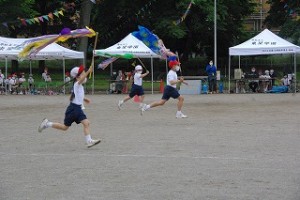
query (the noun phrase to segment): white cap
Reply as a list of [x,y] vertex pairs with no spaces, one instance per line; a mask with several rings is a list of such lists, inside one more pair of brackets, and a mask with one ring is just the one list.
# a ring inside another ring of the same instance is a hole
[[80,67],[74,67],[70,72],[70,76],[74,78],[78,76],[80,74],[81,74],[84,69],[85,68],[81,65]]
[[142,66],[141,65],[137,65],[135,68],[136,72],[138,70],[142,70]]

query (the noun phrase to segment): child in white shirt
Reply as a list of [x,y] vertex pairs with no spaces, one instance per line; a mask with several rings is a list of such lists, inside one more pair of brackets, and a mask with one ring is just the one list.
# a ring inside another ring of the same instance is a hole
[[39,132],[41,132],[45,129],[49,127],[65,131],[70,127],[73,122],[76,122],[77,124],[82,123],[84,129],[84,133],[87,146],[89,148],[101,142],[101,140],[94,140],[91,138],[90,131],[90,123],[83,111],[81,105],[82,107],[83,102],[90,103],[89,99],[84,97],[84,88],[82,84],[86,82],[88,74],[92,72],[93,70],[93,65],[91,65],[87,72],[84,71],[84,67],[82,66],[78,67],[74,67],[71,71],[71,75],[74,79],[73,92],[70,98],[70,103],[65,113],[65,115],[64,124],[59,123],[51,122],[47,119],[44,119],[38,129]]
[[167,84],[165,88],[164,87],[164,92],[162,97],[161,100],[154,102],[148,105],[143,106],[141,109],[141,114],[143,114],[143,112],[149,109],[157,106],[161,106],[165,104],[171,97],[175,99],[178,99],[177,108],[176,118],[186,118],[187,116],[183,114],[181,110],[183,105],[184,97],[180,95],[177,89],[176,88],[177,83],[181,83],[184,82],[183,76],[178,79],[176,71],[177,72],[178,72],[180,68],[180,64],[179,62],[175,60],[176,61],[170,61],[169,63],[169,67],[170,69],[167,76]]

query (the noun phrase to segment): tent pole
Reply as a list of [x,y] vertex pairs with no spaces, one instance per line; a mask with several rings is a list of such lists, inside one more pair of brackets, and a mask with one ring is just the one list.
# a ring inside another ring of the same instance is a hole
[[239,56],[239,70],[240,68],[241,63],[240,58],[240,54]]
[[297,83],[297,79],[296,76],[297,78],[296,73],[297,70],[296,67],[297,69],[296,64],[296,53],[294,53],[294,78],[293,76],[294,80],[294,93],[296,93],[297,89],[296,90]]
[[152,82],[151,80],[152,84],[152,95],[153,93],[153,59],[151,55],[151,76]]
[[[65,59],[63,56],[63,83],[66,83],[65,82]],[[65,96],[65,84],[64,84],[63,89],[63,93]]]
[[[7,67],[8,63],[8,60],[6,56],[5,58],[5,79],[7,79],[8,81],[7,73],[8,65]],[[7,96],[7,83],[5,80],[5,93]]]
[[93,64],[93,66],[94,70],[93,68],[93,72],[92,76],[93,74],[92,78],[93,84],[92,91],[92,95],[94,95],[94,89],[95,85],[94,87],[95,75],[95,69],[94,60],[92,64]]
[[228,92],[230,95],[230,80],[231,82],[230,76],[231,62],[231,57],[229,54],[229,63],[228,67],[229,65],[228,70]]
[[30,64],[29,62],[30,66],[30,76],[32,73],[32,60],[30,58]]

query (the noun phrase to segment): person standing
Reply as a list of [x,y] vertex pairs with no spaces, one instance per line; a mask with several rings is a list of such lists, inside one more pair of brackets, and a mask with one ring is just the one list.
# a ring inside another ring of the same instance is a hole
[[79,67],[75,67],[71,70],[70,75],[74,78],[73,91],[70,98],[70,103],[66,110],[65,115],[64,124],[54,122],[50,122],[47,118],[44,119],[38,128],[38,131],[41,132],[45,129],[51,127],[59,130],[66,131],[71,126],[73,122],[80,123],[83,125],[83,130],[87,147],[89,148],[101,142],[99,139],[95,140],[91,138],[90,131],[90,123],[82,109],[83,102],[90,103],[90,100],[84,96],[84,89],[83,84],[87,81],[87,77],[93,70],[93,65],[91,65],[87,72],[84,71],[84,67],[82,65]]
[[161,100],[153,102],[153,103],[146,105],[144,105],[141,109],[141,115],[145,111],[150,109],[151,108],[164,105],[171,97],[174,99],[178,99],[177,108],[176,118],[186,118],[187,116],[183,114],[181,110],[183,106],[184,98],[185,97],[181,96],[176,88],[177,83],[183,83],[184,81],[183,77],[178,78],[177,73],[180,69],[180,64],[178,61],[174,60],[169,62],[169,67],[170,69],[167,75],[167,84],[165,88],[164,87],[164,92],[162,97]]
[[217,89],[216,88],[216,73],[217,69],[215,65],[213,65],[213,62],[212,59],[206,67],[206,72],[208,76],[209,91],[211,95],[211,93],[216,93]]
[[148,69],[144,74],[142,74],[143,70],[141,65],[137,65],[135,68],[134,81],[133,85],[132,83],[131,91],[127,97],[122,100],[119,100],[118,105],[119,110],[121,110],[122,105],[127,101],[132,98],[136,95],[140,97],[140,109],[143,105],[144,97],[144,91],[142,85],[142,79],[149,74],[149,73]]

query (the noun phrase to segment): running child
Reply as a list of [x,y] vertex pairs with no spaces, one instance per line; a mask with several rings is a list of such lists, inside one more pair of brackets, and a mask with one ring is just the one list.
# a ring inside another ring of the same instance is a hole
[[145,76],[149,74],[149,72],[147,69],[146,73],[142,74],[143,70],[142,66],[140,65],[138,65],[135,67],[134,82],[132,85],[131,91],[130,91],[129,95],[122,100],[119,100],[118,105],[119,110],[121,110],[122,105],[127,101],[132,98],[136,95],[138,95],[140,98],[140,108],[142,108],[144,99],[144,91],[142,85],[142,80]]
[[151,108],[164,105],[171,97],[175,99],[178,99],[177,108],[176,118],[186,118],[187,116],[183,114],[181,110],[183,105],[184,97],[180,95],[177,89],[176,88],[177,83],[181,83],[185,81],[184,80],[181,76],[179,80],[177,74],[177,73],[180,69],[180,64],[178,61],[174,60],[169,62],[169,67],[170,69],[167,75],[167,84],[165,88],[164,87],[164,92],[162,97],[161,100],[152,103],[148,105],[144,105],[141,109],[141,115],[145,111],[150,109]]
[[37,131],[41,132],[45,129],[51,127],[59,130],[66,131],[71,126],[73,122],[80,123],[83,125],[83,130],[85,137],[85,141],[88,148],[89,148],[101,142],[99,139],[95,140],[91,138],[90,131],[90,123],[83,111],[81,106],[85,103],[83,102],[90,103],[90,99],[84,97],[84,89],[83,85],[87,80],[87,75],[93,71],[93,66],[90,67],[87,72],[84,71],[84,67],[82,65],[79,67],[75,67],[71,70],[70,74],[74,79],[73,88],[73,92],[70,98],[70,103],[66,110],[65,115],[64,124],[54,122],[50,122],[48,119],[44,119],[40,125]]

